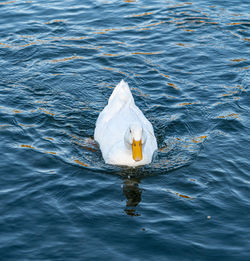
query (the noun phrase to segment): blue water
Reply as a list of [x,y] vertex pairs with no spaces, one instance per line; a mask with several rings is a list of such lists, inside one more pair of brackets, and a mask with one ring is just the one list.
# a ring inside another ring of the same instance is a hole
[[[151,1],[147,0],[49,1],[40,0],[22,1],[0,1],[0,201],[0,259],[4,261],[51,260],[165,260],[250,260],[250,163],[249,114],[250,110],[249,87],[250,55],[250,0],[209,1],[199,0],[191,2],[177,1]],[[99,113],[106,104],[112,90],[121,79],[125,79],[131,87],[136,103],[153,124],[159,147],[153,163],[147,166],[134,169],[105,165],[100,152],[93,140],[95,122]]]

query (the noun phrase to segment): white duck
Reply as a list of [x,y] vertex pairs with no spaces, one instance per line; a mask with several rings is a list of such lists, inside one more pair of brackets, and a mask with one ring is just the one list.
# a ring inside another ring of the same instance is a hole
[[152,157],[155,150],[157,150],[157,143],[152,125],[145,117],[140,109],[135,105],[133,97],[128,85],[123,79],[115,88],[112,93],[106,106],[100,114],[97,120],[95,129],[94,138],[99,144],[105,163],[115,165],[123,165],[135,167],[136,166],[148,164],[152,161]]

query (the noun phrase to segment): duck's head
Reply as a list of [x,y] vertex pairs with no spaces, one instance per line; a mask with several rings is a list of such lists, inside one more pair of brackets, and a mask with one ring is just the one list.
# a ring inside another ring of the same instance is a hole
[[132,123],[134,124],[131,124],[125,134],[125,142],[130,150],[131,148],[132,150],[132,156],[135,161],[139,161],[143,159],[143,145],[145,144],[146,140],[141,124],[137,123]]

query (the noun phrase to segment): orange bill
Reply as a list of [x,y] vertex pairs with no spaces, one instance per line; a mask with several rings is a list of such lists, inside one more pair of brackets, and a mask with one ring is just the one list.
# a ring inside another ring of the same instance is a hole
[[142,160],[142,142],[141,140],[137,141],[136,142],[133,138],[132,148],[132,152],[133,158],[135,161],[139,161]]

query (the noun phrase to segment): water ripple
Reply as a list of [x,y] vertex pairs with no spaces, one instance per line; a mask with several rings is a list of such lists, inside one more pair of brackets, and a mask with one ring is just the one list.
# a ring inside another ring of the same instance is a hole
[[[0,56],[1,72],[0,95],[0,155],[2,214],[0,221],[2,235],[0,251],[3,260],[81,260],[83,256],[87,259],[118,260],[183,260],[198,260],[202,256],[207,261],[211,256],[229,260],[247,260],[249,253],[248,249],[249,175],[249,65],[249,5],[248,1],[206,2],[202,0],[195,2],[133,0],[115,1],[54,1],[6,1],[0,3]],[[113,89],[122,78],[128,81],[137,104],[154,126],[159,148],[151,164],[135,169],[106,165],[99,149],[93,138],[96,118],[105,105]]]

